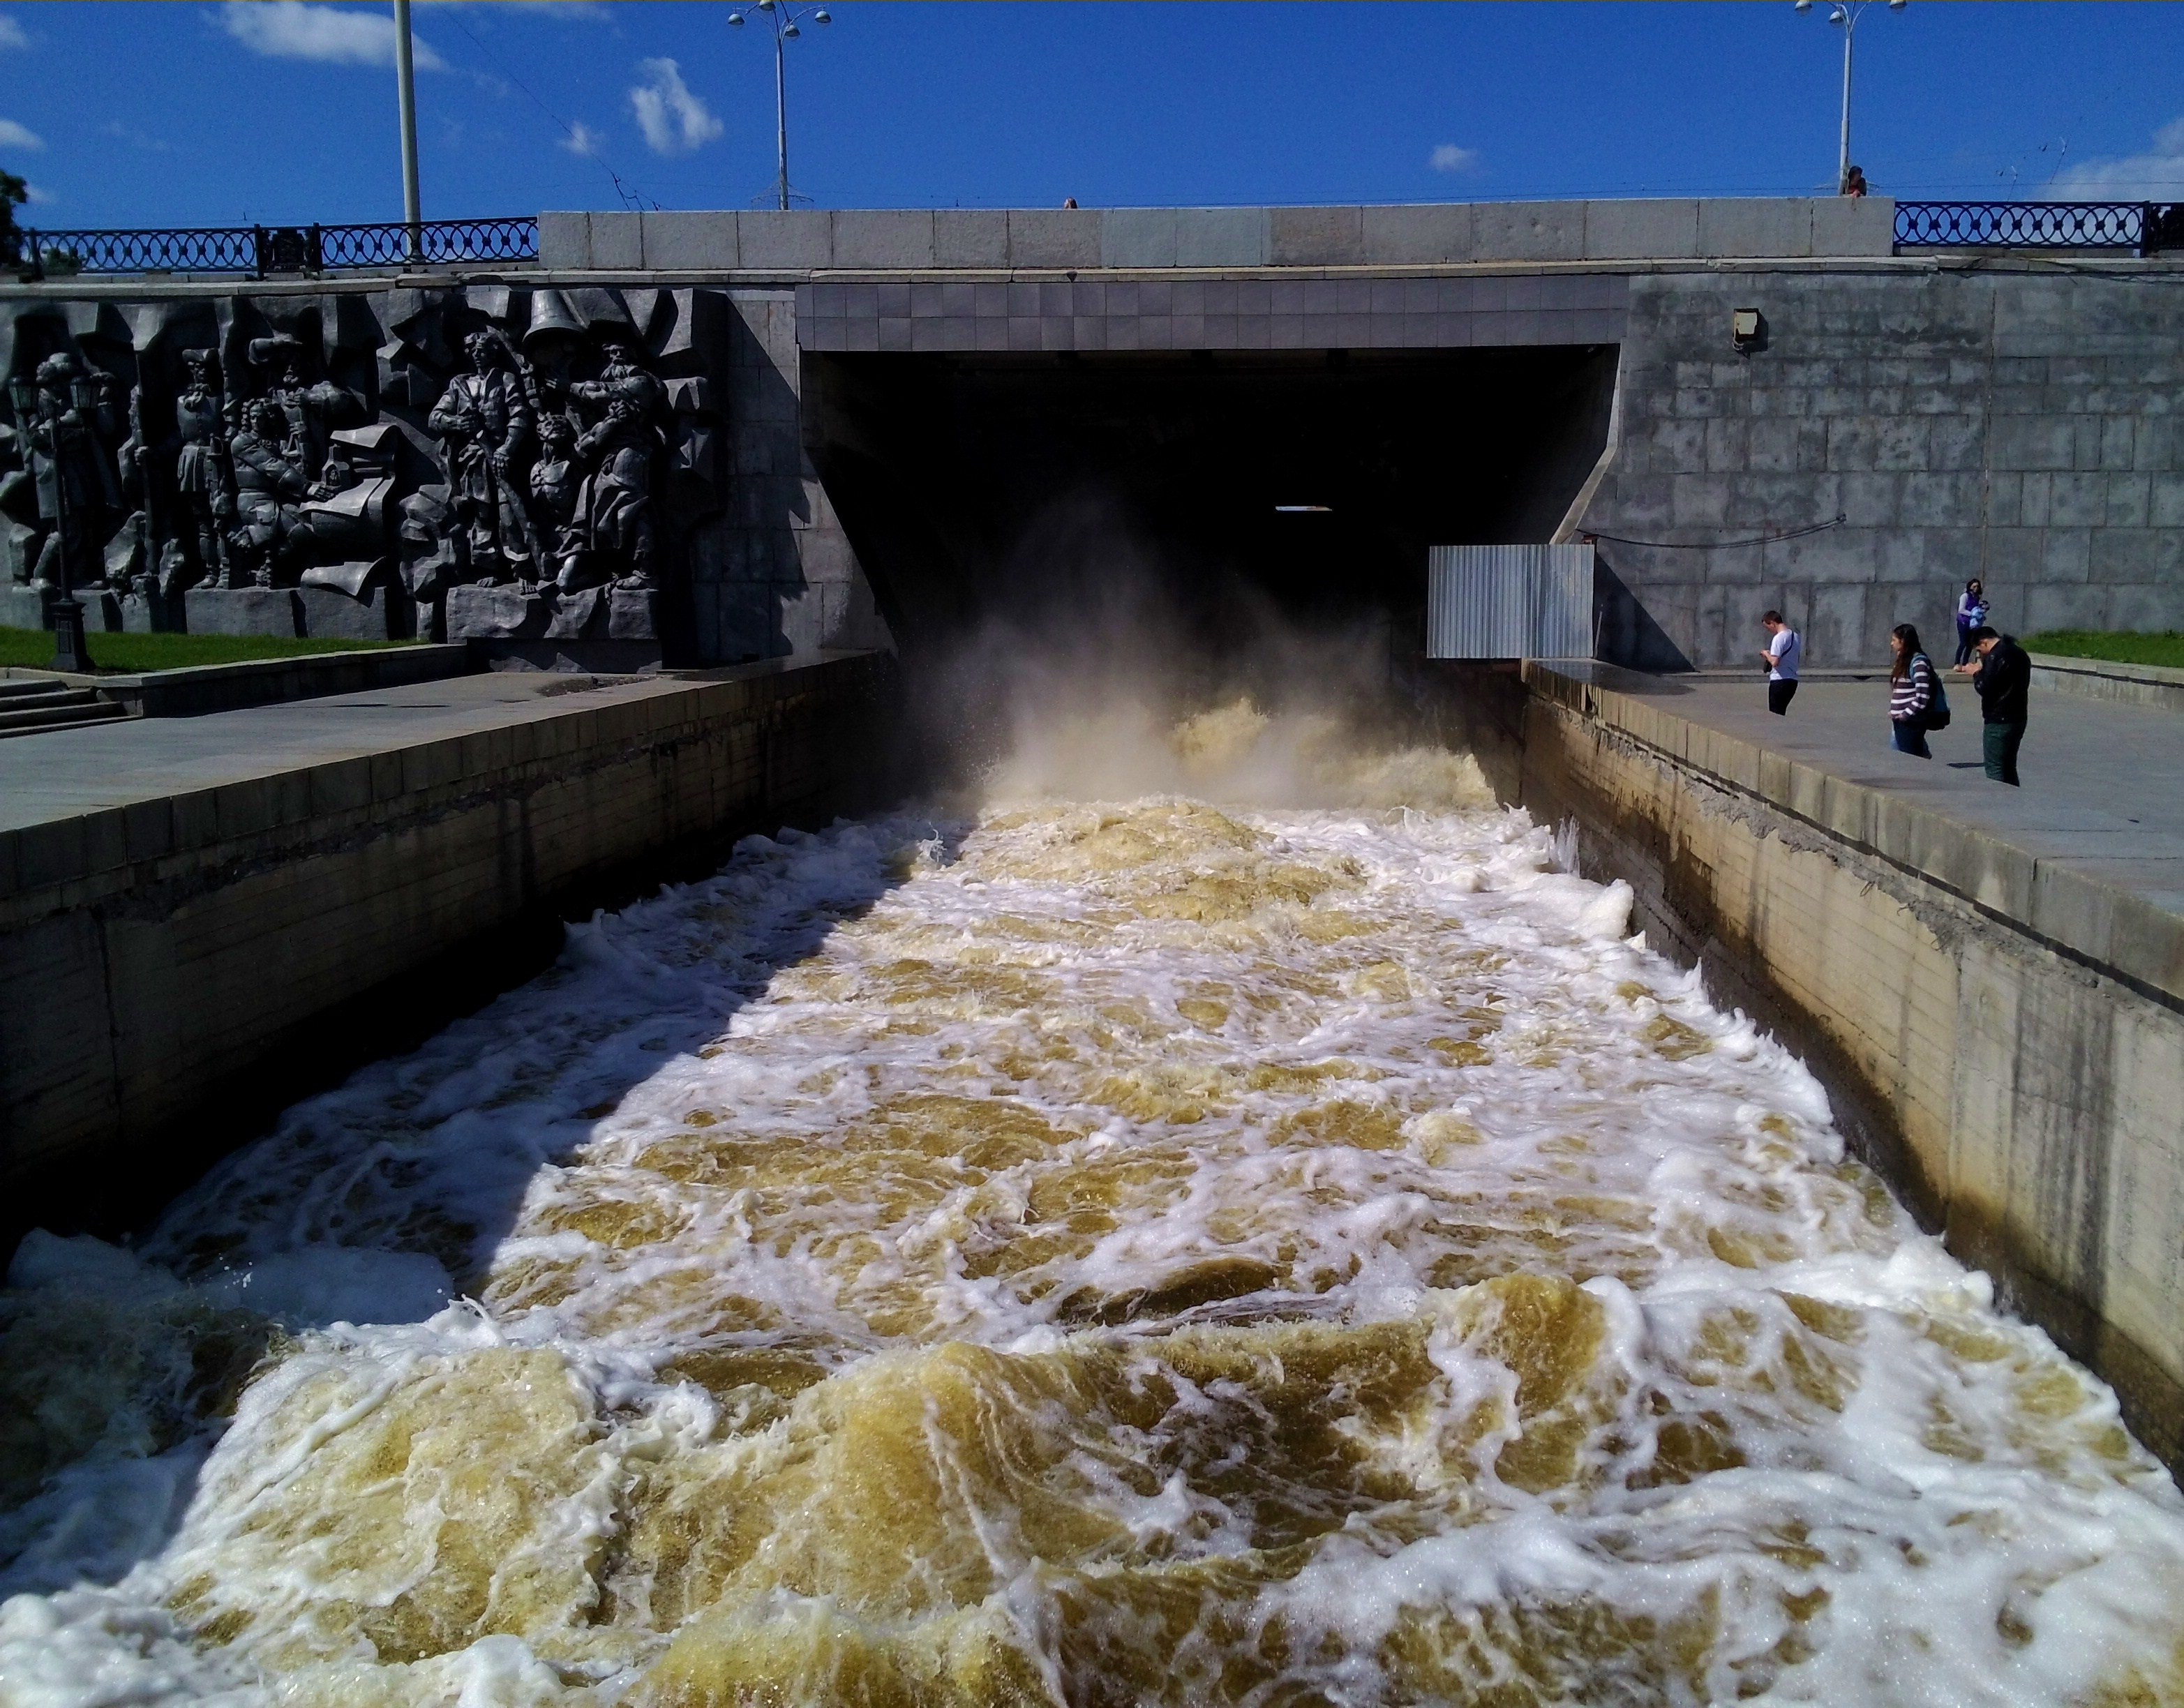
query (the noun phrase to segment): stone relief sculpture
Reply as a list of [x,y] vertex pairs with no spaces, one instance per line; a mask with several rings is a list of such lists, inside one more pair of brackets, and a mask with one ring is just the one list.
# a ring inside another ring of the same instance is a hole
[[470,370],[454,375],[430,414],[428,423],[446,445],[450,478],[451,526],[461,531],[462,557],[476,581],[490,586],[503,581],[535,582],[538,554],[532,525],[525,506],[528,470],[538,445],[534,412],[521,360],[498,331],[478,331],[463,340]]
[[214,372],[214,353],[209,349],[186,350],[181,358],[187,377],[175,403],[176,428],[165,448],[174,459],[175,515],[156,560],[159,592],[170,597],[194,581],[220,582],[228,574],[225,536],[235,514],[234,489],[224,400]]
[[[728,316],[691,292],[536,291],[492,286],[278,298],[260,294],[60,313],[45,303],[0,304],[0,370],[31,371],[71,409],[58,445],[0,426],[0,542],[13,582],[27,595],[57,580],[64,509],[72,581],[109,596],[109,622],[148,626],[349,624],[336,631],[652,644],[688,570],[690,540],[725,501],[713,465],[715,373],[726,368]],[[281,594],[317,601],[309,606],[262,602]]]
[[34,587],[58,587],[60,553],[68,550],[75,586],[91,587],[103,582],[105,548],[121,516],[119,472],[109,446],[120,443],[122,427],[109,388],[92,383],[93,400],[81,398],[79,381],[86,377],[83,363],[71,353],[63,351],[38,364],[35,381],[47,405],[61,409],[58,424],[32,423],[26,436],[38,520],[47,532],[26,577]]
[[659,381],[638,364],[627,337],[617,331],[608,334],[605,364],[598,381],[572,384],[570,392],[579,410],[593,412],[597,418],[575,441],[575,459],[589,470],[577,497],[573,529],[567,536],[560,584],[566,590],[582,585],[586,577],[618,574],[621,585],[635,590],[656,587],[655,537],[652,507],[652,471],[664,443],[656,425],[666,396]]

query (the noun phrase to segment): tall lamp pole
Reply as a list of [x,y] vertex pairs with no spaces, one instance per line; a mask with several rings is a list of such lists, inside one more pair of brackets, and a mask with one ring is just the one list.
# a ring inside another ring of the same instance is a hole
[[404,210],[407,230],[407,258],[412,264],[422,262],[421,214],[417,155],[413,49],[410,19],[410,0],[393,0],[396,30],[396,61]]
[[[1847,190],[1851,166],[1850,142],[1854,30],[1858,19],[1871,0],[1845,0],[1831,8],[1827,21],[1841,29],[1843,42],[1843,65],[1839,163],[1836,183],[1839,193]],[[1795,10],[1802,14],[1811,10],[1813,0],[1795,0]],[[1908,0],[1886,0],[1887,9],[1896,12],[1903,11]]]
[[86,648],[82,603],[74,596],[69,554],[68,480],[68,437],[81,428],[70,422],[72,414],[79,422],[87,418],[98,403],[94,381],[86,375],[71,380],[67,400],[52,393],[35,379],[16,378],[8,387],[17,425],[31,447],[36,444],[36,429],[42,427],[53,479],[55,546],[59,576],[59,597],[51,607],[57,652],[50,669],[63,673],[88,674],[93,668]]
[[[785,46],[788,40],[800,36],[800,19],[806,17],[822,26],[832,23],[830,14],[822,8],[800,14],[792,10],[784,0],[755,0],[756,8],[772,22],[776,41],[777,142],[777,206],[783,212],[789,209],[792,202],[788,175],[785,84]],[[741,28],[746,21],[744,12],[731,11],[727,21],[732,27]]]

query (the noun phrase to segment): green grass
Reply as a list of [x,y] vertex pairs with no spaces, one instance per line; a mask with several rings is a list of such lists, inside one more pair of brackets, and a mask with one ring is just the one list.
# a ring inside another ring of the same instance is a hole
[[[87,648],[95,668],[101,672],[129,673],[411,645],[418,643],[245,636],[93,632],[87,636]],[[0,667],[49,669],[55,654],[53,635],[47,631],[0,628]]]
[[2027,651],[2164,667],[2184,669],[2184,631],[2156,632],[2059,631],[2031,636],[2021,643]]

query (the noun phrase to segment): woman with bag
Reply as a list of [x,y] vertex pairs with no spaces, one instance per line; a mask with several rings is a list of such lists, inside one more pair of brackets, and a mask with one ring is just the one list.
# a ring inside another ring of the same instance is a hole
[[1892,631],[1891,711],[1894,750],[1923,758],[1932,757],[1925,738],[1928,729],[1943,727],[1947,719],[1945,700],[1937,672],[1922,649],[1915,626],[1900,623]]
[[1972,654],[1971,631],[1987,623],[1988,606],[1981,579],[1975,578],[1968,581],[1964,592],[1957,603],[1955,617],[1958,648],[1953,663],[1959,667],[1966,663]]

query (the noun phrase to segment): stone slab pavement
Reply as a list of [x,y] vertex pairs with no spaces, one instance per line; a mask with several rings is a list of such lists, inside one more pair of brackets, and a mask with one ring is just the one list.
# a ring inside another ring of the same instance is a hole
[[1930,761],[1892,750],[1886,676],[1807,679],[1784,717],[1767,712],[1763,677],[1720,673],[1657,678],[1596,665],[1585,673],[1604,687],[1655,703],[1680,717],[1765,747],[1849,782],[1903,796],[1947,818],[1970,824],[2045,862],[2061,863],[2177,915],[2184,915],[2184,715],[2033,689],[2019,767],[2022,787],[2012,788],[1983,776],[1980,705],[1970,677],[1944,675],[1953,717],[1948,729],[1930,734]]
[[731,681],[779,671],[783,664],[760,664],[711,671],[627,676],[597,676],[556,672],[494,672],[190,717],[130,720],[51,731],[0,742],[0,832],[153,799],[593,708],[687,692],[694,682]]

